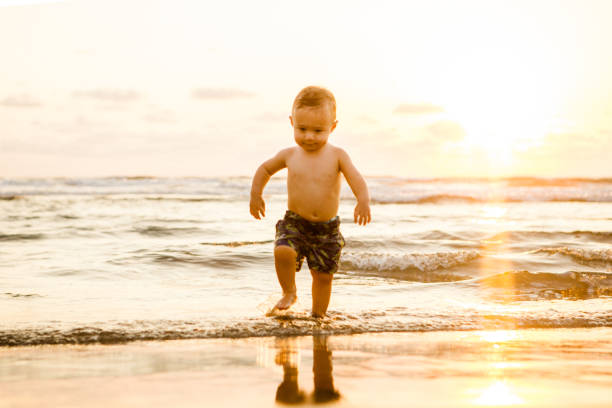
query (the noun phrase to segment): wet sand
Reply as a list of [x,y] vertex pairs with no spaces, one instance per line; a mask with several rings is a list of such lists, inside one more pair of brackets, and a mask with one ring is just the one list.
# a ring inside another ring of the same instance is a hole
[[612,384],[612,328],[587,329],[546,329],[367,334],[338,336],[313,335],[303,337],[187,340],[140,342],[115,345],[56,345],[0,348],[0,406],[5,407],[202,407],[233,406],[268,407],[277,404],[315,405],[321,403],[342,407],[455,407],[500,406],[541,407],[609,407]]

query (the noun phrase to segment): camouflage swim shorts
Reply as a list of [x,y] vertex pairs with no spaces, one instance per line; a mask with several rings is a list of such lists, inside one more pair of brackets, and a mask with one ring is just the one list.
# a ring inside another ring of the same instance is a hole
[[332,274],[337,272],[341,251],[345,244],[344,238],[339,230],[340,220],[338,216],[326,222],[312,222],[291,211],[287,211],[284,218],[276,223],[276,229],[275,246],[285,245],[291,247],[297,252],[296,265],[296,271],[300,271],[304,258],[306,258],[309,268],[321,272]]

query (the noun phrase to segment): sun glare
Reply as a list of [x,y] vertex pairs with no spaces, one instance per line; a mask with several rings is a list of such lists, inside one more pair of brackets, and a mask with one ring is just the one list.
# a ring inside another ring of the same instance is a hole
[[[559,89],[555,71],[546,70],[548,66],[554,66],[554,60],[544,61],[545,57],[536,49],[530,49],[527,38],[502,48],[492,45],[471,49],[449,64],[448,78],[439,89],[439,96],[450,119],[460,124],[466,133],[464,138],[458,146],[472,153],[482,153],[493,169],[511,168],[515,162],[516,154],[542,144],[553,125],[563,91]],[[531,61],[541,61],[541,65],[535,65]]]
[[[508,167],[514,163],[514,157],[515,153],[526,150],[541,143],[547,133],[547,126],[546,119],[521,110],[518,106],[502,106],[502,104],[491,101],[489,106],[482,105],[480,101],[466,101],[462,106],[455,108],[449,108],[449,112],[453,119],[465,129],[465,137],[460,143],[463,148],[471,151],[483,153],[488,160],[498,166]],[[509,101],[504,101],[507,105],[512,105]]]
[[486,341],[492,343],[497,343],[504,342],[517,339],[518,337],[516,331],[512,330],[493,330],[489,331],[483,331],[478,333],[481,338]]
[[482,392],[482,394],[473,402],[477,405],[492,406],[509,406],[522,404],[524,401],[512,391],[504,381],[497,380]]

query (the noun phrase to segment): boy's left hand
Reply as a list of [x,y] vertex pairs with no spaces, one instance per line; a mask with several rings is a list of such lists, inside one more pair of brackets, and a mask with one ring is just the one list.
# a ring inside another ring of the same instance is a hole
[[355,208],[354,213],[354,222],[364,226],[371,221],[371,215],[370,210],[369,203],[362,203],[358,202]]
[[261,219],[261,216],[265,217],[265,203],[262,197],[256,195],[252,195],[250,201],[250,212],[253,217],[257,219]]

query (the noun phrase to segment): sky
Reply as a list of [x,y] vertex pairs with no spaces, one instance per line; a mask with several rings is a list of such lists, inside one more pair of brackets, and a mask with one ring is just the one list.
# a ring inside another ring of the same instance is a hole
[[540,177],[612,177],[612,24],[612,1],[579,0],[481,1],[294,1],[110,0],[37,1],[0,0],[0,177],[191,176],[251,176],[259,164],[294,142],[289,117],[294,96],[306,85],[321,85],[335,93],[339,124],[328,141],[345,149],[363,175],[410,178],[535,176]]

